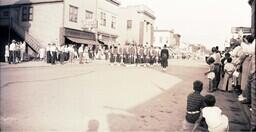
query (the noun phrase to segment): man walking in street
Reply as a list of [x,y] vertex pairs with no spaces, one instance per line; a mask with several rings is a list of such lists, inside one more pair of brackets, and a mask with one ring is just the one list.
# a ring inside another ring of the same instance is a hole
[[163,71],[166,71],[166,68],[168,65],[169,52],[166,45],[164,45],[164,47],[161,51],[161,65],[163,69]]

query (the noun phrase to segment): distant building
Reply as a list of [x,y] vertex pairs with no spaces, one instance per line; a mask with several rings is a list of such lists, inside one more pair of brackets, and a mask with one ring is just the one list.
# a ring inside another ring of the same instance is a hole
[[138,5],[136,6],[131,6],[125,7],[120,9],[119,15],[120,21],[118,22],[119,26],[118,25],[120,35],[118,39],[118,42],[123,45],[127,43],[133,43],[139,45],[149,45],[147,46],[153,45],[153,33],[154,21],[156,18],[153,11],[147,7],[143,5]]
[[162,48],[165,44],[168,47],[172,47],[176,46],[176,41],[173,30],[154,30],[154,42],[153,46],[156,47],[160,47]]

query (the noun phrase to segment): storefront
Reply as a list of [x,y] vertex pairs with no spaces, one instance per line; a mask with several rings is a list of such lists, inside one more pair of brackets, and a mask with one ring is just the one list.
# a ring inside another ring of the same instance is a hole
[[63,28],[63,43],[66,44],[71,44],[69,43],[75,44],[79,44],[94,45],[98,45],[98,42],[96,42],[96,38],[95,33],[91,32],[83,31],[67,28]]

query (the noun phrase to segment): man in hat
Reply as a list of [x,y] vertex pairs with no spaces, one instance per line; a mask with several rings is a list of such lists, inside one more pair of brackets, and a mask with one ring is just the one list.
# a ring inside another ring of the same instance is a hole
[[113,52],[114,60],[114,64],[117,64],[117,59],[118,61],[117,57],[118,53],[118,48],[117,47],[113,45],[113,49],[114,47]]
[[10,59],[13,64],[16,64],[16,52],[15,54],[16,48],[16,41],[14,40],[13,39],[11,44],[10,45],[10,49],[9,47],[10,53]]
[[166,67],[168,66],[169,52],[166,45],[164,45],[164,47],[161,51],[161,64],[164,72],[165,70],[166,72]]

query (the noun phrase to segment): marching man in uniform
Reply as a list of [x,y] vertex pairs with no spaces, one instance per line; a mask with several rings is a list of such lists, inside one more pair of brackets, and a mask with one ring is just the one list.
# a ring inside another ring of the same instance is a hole
[[145,44],[143,54],[144,66],[147,66],[149,61],[149,54],[147,46]]
[[119,66],[122,62],[121,59],[122,61],[123,51],[123,50],[121,46],[120,45],[119,43],[117,49],[118,50],[117,57],[117,61],[119,64]]
[[56,64],[57,54],[57,48],[55,43],[53,43],[50,50],[51,56],[51,64],[55,65]]
[[117,57],[118,51],[117,47],[113,45],[113,49],[114,47],[113,51],[114,61],[115,66],[117,63]]
[[136,55],[135,57],[136,50],[134,44],[130,47],[130,55],[131,57],[130,58],[131,62],[130,60],[131,64],[132,64],[136,63],[135,62]]

